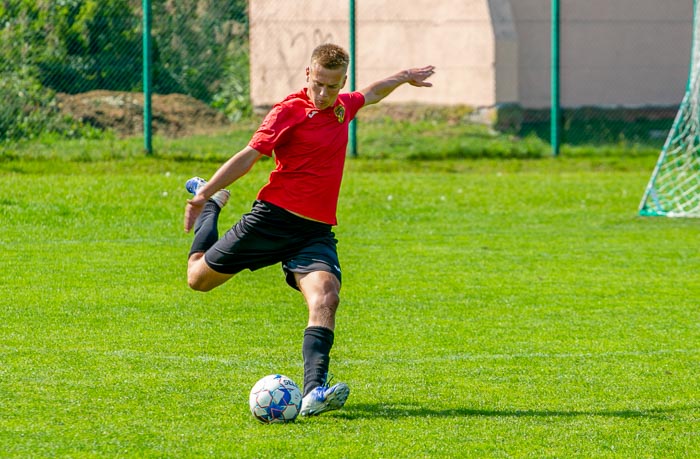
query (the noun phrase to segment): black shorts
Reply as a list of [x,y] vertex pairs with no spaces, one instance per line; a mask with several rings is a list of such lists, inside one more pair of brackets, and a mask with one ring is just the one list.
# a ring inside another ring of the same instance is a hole
[[341,273],[336,246],[337,242],[331,225],[306,219],[293,214],[279,207],[263,201],[255,201],[251,211],[243,215],[237,223],[205,253],[205,260],[208,266],[219,273],[235,274],[245,269],[255,270],[281,262],[287,282],[291,287],[298,289],[293,273],[306,273],[321,271],[332,273],[341,281]]

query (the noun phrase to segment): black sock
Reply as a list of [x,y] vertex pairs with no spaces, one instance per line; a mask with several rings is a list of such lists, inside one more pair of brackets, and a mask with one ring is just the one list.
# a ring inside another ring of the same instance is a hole
[[201,213],[195,222],[194,229],[195,236],[191,248],[189,255],[199,252],[205,252],[218,241],[218,218],[221,210],[215,202],[208,200],[205,204]]
[[326,382],[330,360],[330,352],[334,339],[334,332],[330,329],[318,326],[311,326],[305,329],[302,349],[304,362],[304,383],[303,388],[305,396],[312,390]]

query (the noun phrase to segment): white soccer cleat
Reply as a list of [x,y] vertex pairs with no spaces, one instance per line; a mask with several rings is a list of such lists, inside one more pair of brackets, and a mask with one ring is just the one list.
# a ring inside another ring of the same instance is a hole
[[330,387],[326,384],[320,386],[315,388],[302,399],[301,410],[300,412],[301,416],[315,416],[325,412],[342,408],[348,398],[350,391],[349,386],[344,383],[338,383]]
[[[225,189],[221,189],[215,193],[209,198],[217,204],[220,209],[224,207],[228,201],[230,197],[230,192]],[[193,177],[186,182],[185,187],[187,191],[195,195],[200,187],[208,182],[202,178],[198,177]]]

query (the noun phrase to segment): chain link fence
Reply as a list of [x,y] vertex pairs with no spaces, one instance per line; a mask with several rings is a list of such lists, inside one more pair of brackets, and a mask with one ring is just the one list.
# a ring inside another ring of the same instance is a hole
[[[263,109],[305,84],[304,71],[312,47],[327,40],[349,47],[349,2],[345,0],[152,0],[152,56],[155,134],[184,135],[189,122],[223,126]],[[12,142],[50,135],[65,137],[99,137],[111,130],[120,135],[143,135],[143,1],[137,0],[0,0],[0,142]],[[482,118],[514,136],[550,139],[549,42],[548,0],[447,2],[378,0],[371,2],[356,0],[358,87],[410,65],[437,64],[436,87],[448,88],[444,98],[436,92],[422,94],[417,102],[435,105],[463,104],[475,106],[475,114],[498,105],[497,114]],[[562,0],[562,11],[574,11],[562,18],[562,142],[566,144],[640,144],[656,148],[662,145],[683,94],[691,36],[690,20],[681,7],[656,6],[657,10],[620,15],[613,7],[610,18],[595,16],[596,7],[583,14],[578,0]],[[646,73],[654,66],[668,66],[668,80],[663,98],[651,90],[618,98],[604,87],[615,84],[614,78],[629,79],[631,86],[645,79],[629,72]],[[653,30],[641,43],[607,43],[599,28],[624,16],[615,26],[628,30]],[[650,54],[646,67],[629,60],[653,44],[654,54]],[[391,102],[411,104],[409,94],[397,90]],[[667,9],[668,15],[653,20],[659,7]],[[600,85],[601,95],[587,87],[593,81]],[[488,91],[480,88],[481,80],[491,81]],[[578,95],[592,94],[590,105]],[[468,80],[462,96],[455,91]],[[671,0],[677,6],[684,0]],[[474,122],[477,116],[462,121]]]
[[[141,0],[7,0],[0,2],[0,97],[4,102],[0,108],[0,141],[12,141],[37,137],[51,132],[66,137],[97,136],[105,129],[115,129],[119,134],[138,135],[142,130],[143,82],[143,13]],[[163,106],[169,105],[174,119],[185,109],[201,112],[203,106],[210,107],[233,119],[250,114],[248,82],[248,21],[246,0],[181,0],[173,1],[153,0],[152,5],[152,51],[153,92],[161,95],[176,94],[189,96],[164,100]],[[154,120],[156,124],[167,114],[157,113]]]

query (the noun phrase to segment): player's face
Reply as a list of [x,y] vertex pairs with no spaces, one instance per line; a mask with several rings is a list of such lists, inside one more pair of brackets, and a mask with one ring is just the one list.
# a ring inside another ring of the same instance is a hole
[[327,69],[316,63],[312,63],[311,67],[307,67],[306,72],[308,85],[307,94],[317,109],[322,110],[333,106],[334,105],[340,91],[344,87],[346,80],[346,70],[342,68],[336,69]]

